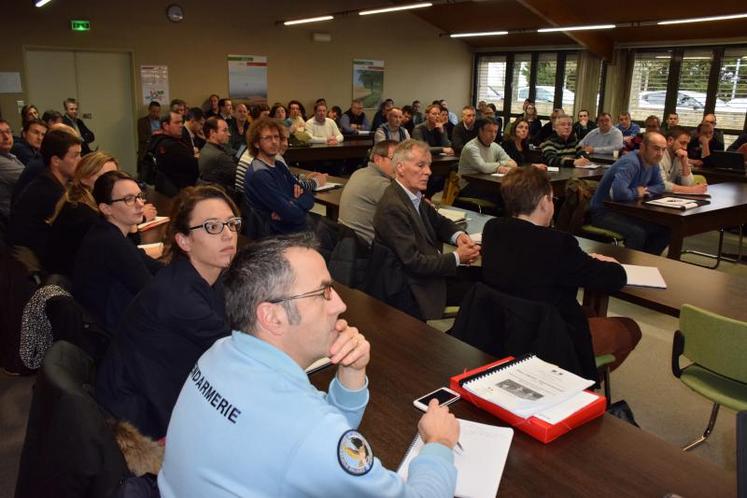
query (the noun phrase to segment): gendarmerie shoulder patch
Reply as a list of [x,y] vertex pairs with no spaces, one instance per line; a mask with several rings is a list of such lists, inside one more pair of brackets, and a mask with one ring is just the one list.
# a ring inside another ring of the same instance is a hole
[[347,430],[340,438],[337,451],[338,455],[338,460],[342,468],[351,475],[358,476],[364,475],[370,471],[373,466],[373,452],[370,445],[362,434],[355,430]]

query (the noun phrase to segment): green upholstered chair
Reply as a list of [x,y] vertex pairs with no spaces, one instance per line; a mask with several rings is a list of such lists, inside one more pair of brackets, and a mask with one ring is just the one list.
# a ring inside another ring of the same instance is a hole
[[476,211],[480,213],[487,212],[488,214],[496,212],[497,207],[494,202],[484,199],[472,197],[464,197],[458,196],[454,201],[454,205],[466,209]]
[[[721,405],[738,411],[747,410],[747,323],[724,317],[690,305],[683,305],[680,314],[680,330],[675,332],[672,354],[672,373],[692,390],[714,402],[709,422],[702,436],[685,446],[682,450],[687,451],[703,443],[712,432]],[[679,358],[683,355],[693,363],[681,368]]]
[[580,227],[581,232],[581,236],[595,240],[599,240],[603,242],[611,242],[617,245],[624,241],[624,237],[619,233],[609,229],[601,228],[591,224],[586,224]]

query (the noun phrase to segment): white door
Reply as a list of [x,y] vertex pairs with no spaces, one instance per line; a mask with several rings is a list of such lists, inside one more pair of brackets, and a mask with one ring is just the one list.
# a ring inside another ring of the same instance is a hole
[[28,102],[37,105],[41,112],[53,108],[63,113],[62,101],[71,96],[79,101],[79,115],[95,135],[96,139],[92,147],[112,154],[118,161],[122,169],[134,175],[136,171],[136,152],[137,146],[133,116],[133,103],[131,57],[129,53],[41,50],[28,49],[25,53],[26,59],[26,83],[28,90]]

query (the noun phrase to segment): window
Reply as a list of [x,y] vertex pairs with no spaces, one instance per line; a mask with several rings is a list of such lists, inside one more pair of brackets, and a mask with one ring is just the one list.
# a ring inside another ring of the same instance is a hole
[[666,97],[671,55],[670,51],[659,52],[637,53],[635,58],[630,90],[629,111],[633,119],[643,121],[648,116],[652,114],[659,116],[663,115]]
[[487,56],[479,58],[477,78],[477,96],[475,104],[483,99],[486,103],[494,103],[500,114],[503,109],[503,104],[506,79],[506,56]]
[[720,107],[717,99],[716,111],[719,128],[742,130],[745,124],[745,114],[747,110],[747,47],[731,48],[726,50],[723,57],[719,77],[717,95],[718,99],[723,103]]
[[512,89],[511,114],[519,114],[523,113],[523,102],[529,95],[529,87],[531,68],[531,54],[517,54],[514,59],[514,68],[512,80]]
[[[702,120],[705,110],[709,77],[712,64],[712,49],[700,49],[698,50],[685,50],[682,61],[676,107],[680,125],[689,126],[697,126]],[[721,106],[717,100],[717,111]]]
[[536,91],[535,94],[535,104],[539,115],[549,116],[554,108],[555,92],[555,82],[557,67],[557,53],[541,53],[538,58]]
[[567,114],[574,115],[574,121],[575,119],[575,113],[574,109],[577,78],[577,54],[570,54],[566,57],[563,87],[562,106]]

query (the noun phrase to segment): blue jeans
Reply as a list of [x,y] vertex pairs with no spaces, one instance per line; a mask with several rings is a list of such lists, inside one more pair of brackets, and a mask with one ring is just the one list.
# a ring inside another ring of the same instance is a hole
[[596,226],[617,232],[623,236],[626,247],[657,255],[660,255],[669,243],[670,237],[669,229],[664,226],[648,222],[644,220],[624,215],[605,209],[596,209],[591,212],[592,223]]

